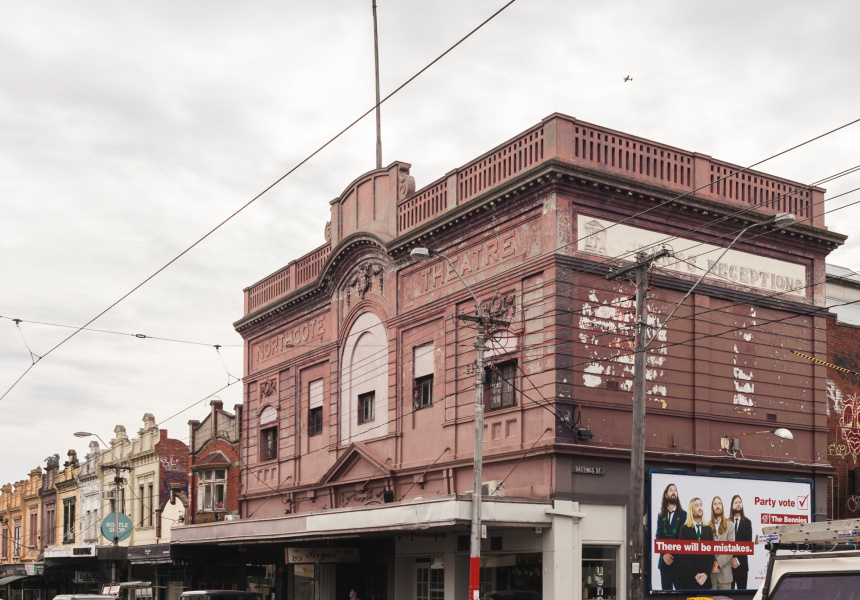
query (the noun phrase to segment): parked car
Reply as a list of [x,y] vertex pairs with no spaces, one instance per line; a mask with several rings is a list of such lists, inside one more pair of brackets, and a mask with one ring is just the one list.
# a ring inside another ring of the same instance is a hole
[[231,590],[196,590],[194,591],[186,591],[181,594],[181,600],[262,600],[262,594],[255,592],[251,592]]

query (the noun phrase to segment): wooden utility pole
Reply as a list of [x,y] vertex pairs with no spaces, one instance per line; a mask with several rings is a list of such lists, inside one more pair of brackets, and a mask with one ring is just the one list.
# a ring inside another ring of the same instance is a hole
[[636,255],[637,262],[633,265],[609,274],[606,279],[617,279],[632,276],[636,291],[634,370],[630,478],[629,482],[630,492],[627,511],[627,536],[628,540],[627,581],[628,585],[627,596],[630,600],[643,600],[647,583],[645,576],[647,570],[643,559],[644,553],[645,509],[644,478],[645,473],[644,454],[645,441],[646,359],[647,348],[650,341],[647,334],[647,301],[646,294],[649,268],[654,261],[670,254],[668,249],[664,248],[652,254],[640,252]]

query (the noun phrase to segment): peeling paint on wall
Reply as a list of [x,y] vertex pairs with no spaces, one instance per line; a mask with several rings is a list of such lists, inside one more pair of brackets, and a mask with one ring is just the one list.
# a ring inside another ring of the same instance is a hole
[[[619,391],[630,392],[633,387],[634,370],[633,343],[634,338],[633,323],[635,319],[635,302],[630,296],[619,294],[618,289],[612,300],[600,302],[597,290],[591,289],[588,294],[588,302],[583,303],[579,320],[579,339],[586,349],[593,345],[590,355],[593,361],[584,367],[583,380],[585,387],[598,388],[608,381],[617,381]],[[658,383],[645,391],[651,400],[666,408],[668,392],[665,382],[666,375],[664,369],[669,349],[664,344],[651,348],[646,356],[646,381]],[[657,310],[648,315],[648,324],[654,331],[662,326],[661,316]],[[625,354],[607,361],[601,349],[607,348],[628,350]],[[663,342],[667,341],[667,331],[662,329],[655,340]]]
[[828,379],[826,383],[827,396],[828,400],[827,407],[827,416],[830,416],[831,412],[831,404],[836,415],[843,415],[843,395],[841,389],[832,381]]

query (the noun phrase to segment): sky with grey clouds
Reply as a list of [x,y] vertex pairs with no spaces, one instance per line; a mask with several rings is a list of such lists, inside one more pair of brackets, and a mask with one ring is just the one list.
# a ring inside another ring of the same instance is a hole
[[[0,262],[0,394],[32,363],[25,343],[40,356],[73,331],[33,321],[79,326],[109,306],[372,106],[374,98],[371,2],[334,0],[311,3],[259,1],[3,2],[0,23]],[[846,2],[562,2],[519,0],[383,106],[383,162],[407,161],[420,188],[556,112],[745,166],[857,118],[860,3]],[[85,429],[109,440],[117,423],[135,435],[148,411],[176,438],[188,437],[187,420],[205,417],[208,396],[242,373],[241,339],[231,324],[242,316],[242,289],[322,244],[330,203],[354,179],[375,166],[374,119],[371,115],[194,249],[94,323],[92,328],[202,343],[190,344],[84,331],[35,366],[0,403],[0,484],[22,479],[50,455],[86,451],[87,442],[71,435]],[[500,1],[378,2],[382,95],[389,93],[504,4]],[[757,168],[807,184],[859,164],[859,123]],[[828,261],[860,271],[860,206],[829,214],[828,227],[851,237]],[[860,173],[827,183],[828,198],[860,186]],[[242,401],[240,384],[218,393],[228,408]],[[828,211],[860,200],[857,191],[827,203]],[[196,401],[194,408],[164,421]]]

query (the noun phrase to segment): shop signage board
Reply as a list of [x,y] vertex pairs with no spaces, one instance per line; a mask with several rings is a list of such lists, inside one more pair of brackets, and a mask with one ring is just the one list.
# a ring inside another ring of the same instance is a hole
[[358,548],[343,547],[345,548],[286,548],[286,563],[291,564],[314,563],[332,563],[359,562],[359,553]]
[[[130,518],[120,512],[117,516],[118,532],[118,540],[122,541],[131,535],[133,529],[133,525]],[[109,513],[102,522],[101,527],[102,533],[106,540],[112,543],[114,539],[114,513]]]
[[[665,589],[660,555],[671,554],[678,562],[675,568],[680,569],[690,564],[691,557],[726,555],[745,557],[748,564],[745,589],[753,592],[761,586],[767,566],[767,549],[763,541],[763,527],[773,525],[807,523],[812,521],[814,500],[811,480],[711,475],[654,470],[650,472],[649,534],[650,570],[648,575],[652,592],[670,592],[685,588]],[[743,525],[734,540],[685,539],[685,533],[667,540],[665,535],[657,536],[667,530],[665,517],[660,517],[663,495],[670,484],[676,486],[680,509],[689,513],[691,500],[701,498],[703,509],[703,524],[710,524],[714,500],[719,498],[724,509],[724,515],[731,520],[731,506],[735,497],[739,497],[742,504],[744,517],[750,521]],[[728,568],[740,581],[744,570],[739,560],[739,569],[732,569],[729,561]]]
[[109,581],[109,579],[107,575],[103,573],[92,572],[76,571],[74,577],[74,583],[103,583]]
[[84,558],[96,556],[95,547],[94,545],[88,545],[86,546],[49,546],[44,549],[44,554],[45,558],[59,558],[80,557]]

